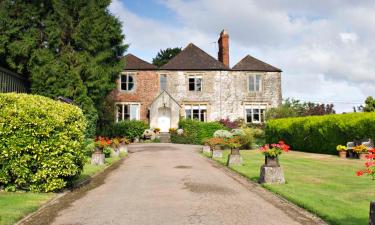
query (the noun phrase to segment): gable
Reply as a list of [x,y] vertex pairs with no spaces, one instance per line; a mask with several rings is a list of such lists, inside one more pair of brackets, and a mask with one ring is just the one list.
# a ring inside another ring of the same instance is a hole
[[135,56],[131,54],[128,54],[122,58],[125,60],[125,70],[156,70],[157,68],[157,67]]
[[274,72],[282,72],[281,69],[275,67],[264,62],[253,57],[249,55],[248,55],[241,60],[234,66],[233,65],[232,70],[239,71],[255,71]]

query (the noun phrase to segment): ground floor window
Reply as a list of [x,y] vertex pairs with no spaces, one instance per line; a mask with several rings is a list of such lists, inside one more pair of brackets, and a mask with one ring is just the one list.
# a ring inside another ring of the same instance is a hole
[[116,122],[118,122],[124,120],[139,120],[140,118],[140,104],[138,103],[116,103]]
[[205,122],[206,120],[207,122],[207,106],[205,105],[196,104],[192,105],[186,105],[186,103],[184,107],[185,111],[185,118],[188,119],[194,119]]
[[245,118],[247,123],[261,123],[265,122],[266,105],[261,104],[259,105],[246,105],[245,108]]

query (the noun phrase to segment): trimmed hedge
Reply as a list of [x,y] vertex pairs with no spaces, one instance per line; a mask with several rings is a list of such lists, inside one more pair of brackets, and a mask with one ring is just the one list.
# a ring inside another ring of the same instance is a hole
[[266,125],[266,137],[267,143],[275,143],[280,140],[284,140],[287,144],[291,145],[292,149],[308,152],[331,154],[337,154],[336,147],[339,144],[345,145],[347,141],[352,141],[353,139],[360,140],[366,138],[370,138],[375,139],[375,113],[352,113],[348,114],[315,116],[269,120]]
[[218,122],[202,122],[197,120],[185,119],[181,119],[179,123],[179,128],[183,129],[184,133],[181,137],[175,133],[171,133],[171,139],[172,143],[189,144],[203,144],[206,138],[207,139],[212,137],[214,132],[217,130],[226,130],[228,129]]
[[82,111],[78,107],[64,103],[55,101],[46,97],[34,95],[20,94],[11,93],[9,94],[0,94],[0,187],[12,192],[17,189],[46,192],[55,191],[64,187],[74,179],[74,177],[80,174],[82,170],[85,158],[83,149],[84,135],[86,124]]
[[134,139],[138,137],[139,138],[143,135],[144,131],[149,128],[148,124],[143,121],[131,120],[125,120],[114,124],[112,130],[113,128],[112,133],[110,136],[115,137],[125,137],[129,139]]

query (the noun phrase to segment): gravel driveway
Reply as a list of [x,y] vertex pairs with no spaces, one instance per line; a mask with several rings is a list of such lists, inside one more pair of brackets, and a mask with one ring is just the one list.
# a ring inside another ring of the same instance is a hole
[[81,224],[94,225],[98,224],[125,225],[151,224],[156,225],[214,224],[233,225],[247,224],[258,225],[270,225],[325,224],[317,218],[269,193],[257,185],[248,182],[243,178],[229,171],[201,156],[197,152],[198,146],[164,144],[134,144],[129,148],[132,153],[119,167],[108,174],[100,185],[88,191],[83,195],[73,201],[64,208],[58,210],[53,216],[40,214],[40,218],[49,216],[48,223],[59,225],[63,224],[76,225]]

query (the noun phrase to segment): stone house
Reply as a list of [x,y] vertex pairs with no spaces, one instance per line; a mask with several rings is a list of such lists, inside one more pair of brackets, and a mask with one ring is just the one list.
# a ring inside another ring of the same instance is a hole
[[168,132],[169,128],[177,128],[180,117],[196,119],[203,121],[213,121],[223,118],[237,119],[242,118],[249,123],[263,123],[265,118],[265,112],[268,108],[278,106],[282,101],[281,86],[281,70],[257,59],[249,55],[245,57],[232,67],[229,66],[229,34],[224,30],[220,33],[219,42],[218,60],[191,43],[183,49],[180,53],[159,69],[153,65],[131,54],[125,55],[126,65],[124,71],[120,74],[117,83],[117,89],[113,91],[116,107],[116,121],[127,119],[145,120],[150,123],[150,128],[160,128],[162,132]]

